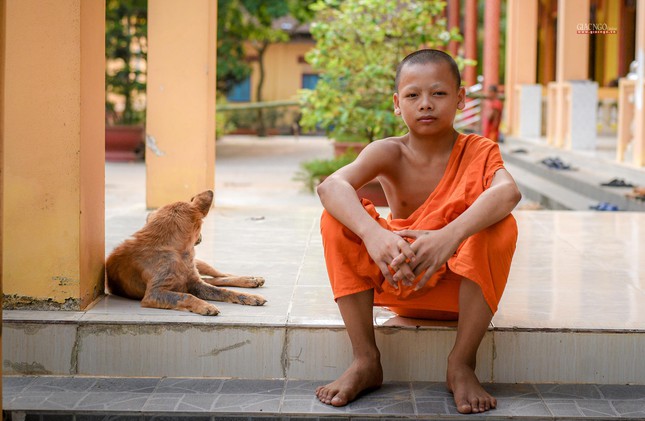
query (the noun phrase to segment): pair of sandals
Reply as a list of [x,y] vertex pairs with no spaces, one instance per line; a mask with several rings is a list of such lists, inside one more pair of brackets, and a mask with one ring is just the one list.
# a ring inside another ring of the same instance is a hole
[[621,178],[615,178],[610,181],[605,183],[600,184],[603,186],[610,187],[627,187],[632,188],[635,186]]
[[604,211],[619,211],[619,209],[617,205],[612,204],[608,202],[601,202],[596,205],[590,206],[588,207],[593,210]]
[[574,169],[570,165],[563,162],[560,158],[556,157],[548,157],[544,159],[540,162],[549,168],[559,170],[572,170]]

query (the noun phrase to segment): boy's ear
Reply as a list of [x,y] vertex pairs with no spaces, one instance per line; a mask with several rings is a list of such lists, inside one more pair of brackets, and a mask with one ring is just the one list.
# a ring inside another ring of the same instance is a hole
[[394,93],[393,95],[394,111],[395,115],[399,116],[401,115],[401,111],[399,107],[399,102],[398,93]]
[[458,96],[458,100],[457,109],[462,110],[463,110],[465,106],[466,96],[465,88],[460,86]]

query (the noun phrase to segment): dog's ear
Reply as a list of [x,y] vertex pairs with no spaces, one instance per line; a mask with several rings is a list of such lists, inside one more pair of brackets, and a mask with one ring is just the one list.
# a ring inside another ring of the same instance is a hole
[[191,203],[198,208],[204,217],[207,215],[212,205],[214,194],[212,190],[207,190],[195,196],[191,199]]

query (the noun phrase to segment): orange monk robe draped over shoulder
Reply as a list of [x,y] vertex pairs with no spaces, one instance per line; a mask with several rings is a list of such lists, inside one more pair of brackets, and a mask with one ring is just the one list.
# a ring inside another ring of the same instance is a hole
[[[403,315],[408,310],[428,310],[458,313],[458,293],[462,277],[474,281],[480,286],[491,311],[495,313],[505,287],[517,238],[517,226],[513,216],[509,215],[497,223],[473,235],[464,241],[447,263],[434,274],[422,290],[417,291],[399,284],[399,289],[393,288],[384,278],[378,267],[369,256],[362,240],[325,211],[320,222],[328,273],[335,299],[374,288],[375,292],[374,304],[380,306],[386,306]],[[495,172],[504,166],[497,144],[481,136],[460,134],[455,143],[445,172],[440,182],[424,203],[406,219],[382,219],[371,202],[363,199],[363,205],[368,213],[383,227],[390,230],[431,230],[440,229],[455,219],[473,204],[480,194],[490,186]]]

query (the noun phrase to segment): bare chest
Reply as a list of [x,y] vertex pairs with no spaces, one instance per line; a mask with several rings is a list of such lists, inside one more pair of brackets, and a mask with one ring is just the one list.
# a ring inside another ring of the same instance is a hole
[[404,219],[410,216],[415,210],[419,208],[436,189],[442,180],[445,170],[446,164],[442,163],[441,165],[427,166],[409,167],[402,171],[394,177],[390,177],[382,183],[386,193],[392,214],[395,219]]

